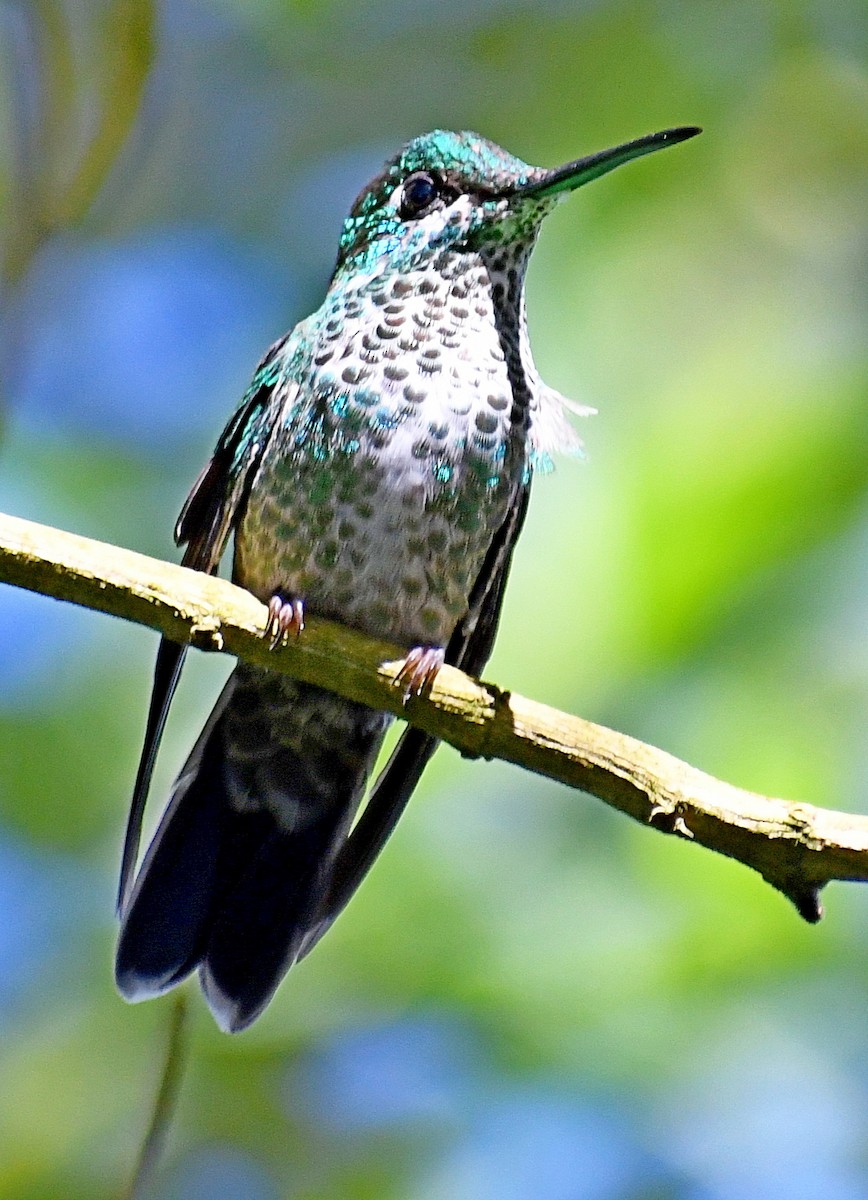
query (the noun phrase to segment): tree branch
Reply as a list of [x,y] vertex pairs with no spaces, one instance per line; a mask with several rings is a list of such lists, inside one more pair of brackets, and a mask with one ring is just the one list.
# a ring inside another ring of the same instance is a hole
[[263,635],[268,610],[254,596],[233,584],[113,546],[0,514],[0,580],[152,627],[171,638],[207,650],[217,650],[331,690],[343,696],[392,713],[452,744],[466,756],[503,759],[594,795],[637,820],[743,862],[789,898],[806,921],[817,921],[822,914],[818,892],[829,880],[868,880],[868,817],[840,813],[748,792],[716,779],[643,742],[468,677],[451,667],[442,668],[428,697],[413,697],[405,707],[394,681],[404,653],[396,646],[310,615],[300,639],[271,652]]

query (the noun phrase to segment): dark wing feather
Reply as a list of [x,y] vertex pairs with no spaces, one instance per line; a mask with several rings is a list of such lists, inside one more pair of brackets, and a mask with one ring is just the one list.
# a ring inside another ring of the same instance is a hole
[[124,911],[131,890],[139,847],[145,806],[158,750],[169,709],[180,675],[186,653],[186,647],[162,638],[159,645],[155,667],[144,742],[139,762],[125,831],[116,908],[120,914]]
[[212,457],[200,473],[183,506],[176,523],[174,533],[176,544],[187,546],[181,565],[208,573],[215,573],[232,528],[237,521],[244,506],[255,469],[260,460],[269,431],[267,418],[276,386],[281,377],[280,352],[285,343],[280,340],[271,347],[259,365],[246,395],[221,434]]
[[[278,355],[284,343],[275,343],[259,365],[250,389],[222,433],[212,456],[195,482],[183,506],[175,527],[176,544],[186,546],[181,565],[210,574],[215,574],[230,533],[242,515],[253,477],[260,462],[268,432],[267,414],[279,373]],[[147,796],[161,738],[188,648],[163,638],[158,650],[144,742],[131,801],[124,841],[117,903],[119,913],[124,910],[132,886]]]
[[[408,726],[375,784],[363,812],[336,859],[330,886],[299,957],[306,955],[321,938],[349,901],[370,869],[399,820],[424,769],[438,745],[438,739],[412,726]],[[530,487],[529,482],[522,484],[506,519],[496,535],[473,589],[468,614],[457,627],[446,649],[445,661],[473,675],[481,672],[493,649],[513,553],[526,516]]]

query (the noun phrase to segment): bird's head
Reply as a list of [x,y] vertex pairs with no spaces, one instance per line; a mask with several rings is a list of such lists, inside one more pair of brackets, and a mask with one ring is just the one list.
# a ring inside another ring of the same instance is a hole
[[416,270],[434,262],[441,252],[472,250],[488,244],[532,244],[543,218],[563,195],[630,160],[680,142],[701,132],[693,126],[665,130],[552,169],[532,167],[476,133],[437,130],[410,141],[359,194],[343,227],[335,274],[367,276],[387,269],[399,271]]

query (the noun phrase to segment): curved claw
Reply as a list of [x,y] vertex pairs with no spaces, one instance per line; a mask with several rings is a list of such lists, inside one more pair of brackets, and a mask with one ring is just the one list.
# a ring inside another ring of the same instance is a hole
[[301,599],[293,595],[280,592],[276,592],[268,603],[268,618],[263,635],[269,638],[269,648],[274,651],[289,635],[298,637],[304,628],[304,605]]
[[432,686],[437,674],[445,662],[445,648],[421,646],[410,650],[395,678],[395,686],[402,687],[405,705],[412,695],[420,695]]

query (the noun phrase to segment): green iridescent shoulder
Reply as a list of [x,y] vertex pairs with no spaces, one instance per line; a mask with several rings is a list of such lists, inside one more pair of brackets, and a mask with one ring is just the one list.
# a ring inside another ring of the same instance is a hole
[[283,405],[289,389],[296,391],[310,369],[311,352],[309,318],[295,327],[289,334],[272,344],[257,366],[250,384],[225,428],[218,442],[217,451],[229,451],[232,469],[236,470],[246,459],[251,447],[263,441],[275,417],[275,411]]
[[273,343],[261,360],[241,401],[241,408],[258,394],[264,398],[264,393],[270,393],[287,382],[302,380],[309,369],[311,356],[311,340],[313,335],[312,318],[308,318],[297,325],[285,336]]

